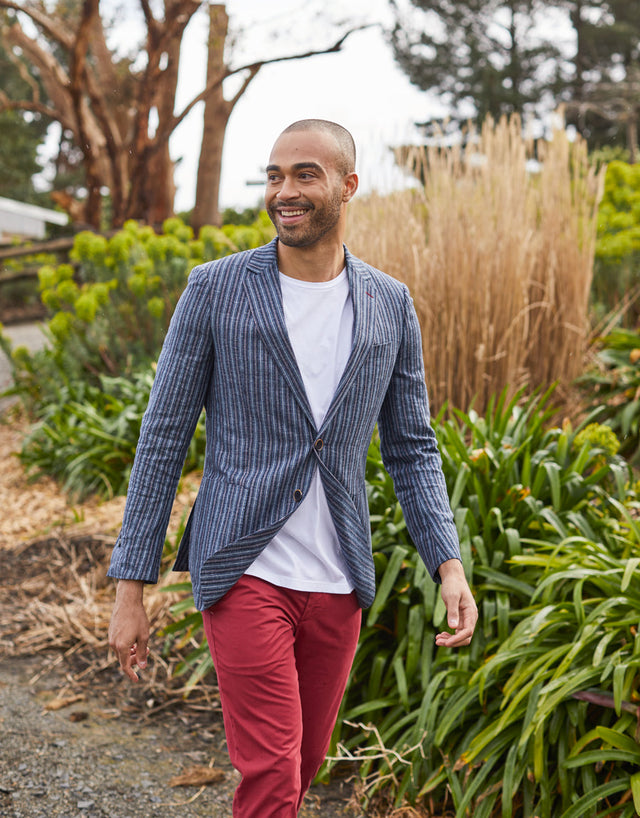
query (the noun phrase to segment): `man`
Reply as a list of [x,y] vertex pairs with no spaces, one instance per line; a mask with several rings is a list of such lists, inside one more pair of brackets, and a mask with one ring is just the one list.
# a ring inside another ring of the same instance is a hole
[[108,575],[119,579],[109,641],[130,680],[146,663],[149,626],[142,601],[144,582],[156,582],[166,527],[186,451],[202,407],[206,409],[207,448],[202,483],[178,553],[175,569],[191,571],[195,602],[203,612],[204,626],[216,669],[230,757],[242,777],[233,801],[235,818],[293,818],[324,757],[352,663],[361,620],[360,608],[371,604],[375,591],[364,477],[367,448],[377,421],[384,461],[391,474],[414,542],[434,579],[441,582],[451,633],[438,634],[436,644],[451,647],[470,644],[478,613],[463,572],[437,446],[430,424],[417,318],[406,287],[350,255],[343,245],[347,204],[358,189],[353,140],[344,127],[322,120],[305,120],[289,126],[274,144],[267,170],[266,205],[279,237],[268,245],[195,268],[178,305],[163,348],[132,471],[123,524]]

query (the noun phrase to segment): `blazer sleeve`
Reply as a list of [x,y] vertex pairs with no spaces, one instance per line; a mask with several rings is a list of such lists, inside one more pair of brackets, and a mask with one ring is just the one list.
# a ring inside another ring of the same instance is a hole
[[436,436],[431,425],[427,390],[425,380],[420,328],[412,299],[404,286],[404,317],[403,334],[393,373],[378,420],[383,462],[393,480],[396,493],[402,508],[410,535],[433,579],[439,581],[438,566],[447,560],[454,558],[460,559],[459,541],[449,502]]
[[143,421],[129,484],[122,527],[114,548],[108,575],[115,578],[141,580],[147,582],[157,582],[166,531],[188,447],[203,407],[213,367],[214,357],[211,323],[211,300],[207,265],[192,270],[186,288],[178,302],[158,361],[156,375]]

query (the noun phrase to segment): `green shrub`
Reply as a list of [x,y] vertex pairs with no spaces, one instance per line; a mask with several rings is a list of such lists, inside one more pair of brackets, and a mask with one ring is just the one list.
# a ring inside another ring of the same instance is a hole
[[620,440],[620,452],[634,464],[638,465],[640,454],[640,332],[628,329],[619,328],[597,341],[599,346],[594,365],[577,382],[582,390],[588,407],[596,419],[607,424]]
[[[596,256],[592,289],[592,299],[601,313],[607,313],[613,310],[624,297],[640,284],[640,166],[614,160],[607,166],[604,194],[598,212],[598,237],[596,245]],[[632,327],[640,314],[637,307],[633,305],[626,315],[626,319]]]
[[[21,256],[0,260],[0,275],[3,279],[0,288],[0,320],[20,320],[38,317],[42,314],[42,306],[39,298],[37,277],[31,273],[43,265],[55,262],[55,255],[44,253],[34,253],[33,255]],[[9,278],[13,276],[20,276],[11,281],[5,280],[5,275]]]
[[[578,436],[569,425],[547,428],[550,412],[545,397],[524,403],[493,401],[485,418],[458,412],[435,421],[466,571],[474,589],[480,616],[472,647],[456,652],[434,647],[434,636],[446,623],[445,609],[416,552],[411,548],[392,487],[383,473],[375,444],[370,453],[370,496],[374,510],[374,542],[378,592],[366,619],[333,742],[333,756],[358,759],[364,802],[397,808],[405,798],[436,804],[439,811],[450,809],[458,816],[510,816],[555,818],[591,791],[596,769],[587,755],[565,767],[557,763],[578,755],[581,745],[603,718],[588,702],[572,698],[598,683],[601,696],[633,695],[640,646],[633,636],[640,614],[628,581],[638,566],[626,564],[639,533],[626,506],[635,498],[628,486],[629,469],[611,450],[607,430]],[[596,599],[584,577],[594,553],[609,563],[611,587],[625,578],[623,593],[618,586],[615,606],[600,611],[602,595]],[[534,630],[546,613],[552,586],[559,594],[556,609],[562,615],[569,599],[573,607],[561,625]],[[630,771],[613,759],[602,779],[618,780],[618,793],[630,791]],[[590,639],[602,639],[597,666],[592,664],[593,653],[582,649],[583,632],[578,624],[591,623]],[[629,722],[608,721],[623,745],[634,737]],[[609,663],[625,664],[624,684],[607,670]],[[536,641],[516,637],[532,631]],[[535,733],[528,729],[533,720],[540,727]],[[593,808],[581,802],[585,817]],[[602,436],[606,447],[594,446]],[[557,567],[554,581],[547,577]]]
[[12,355],[5,338],[3,346],[11,355],[14,383],[13,391],[36,417],[56,398],[59,387],[83,380],[99,388],[101,376],[127,376],[151,364],[158,356],[173,310],[186,283],[189,271],[201,262],[264,243],[273,235],[262,216],[251,226],[229,226],[223,230],[213,227],[203,227],[196,241],[192,229],[178,219],[167,219],[161,235],[132,221],[110,238],[90,232],[82,232],[76,236],[70,259],[73,264],[45,265],[39,271],[40,295],[51,316],[46,329],[49,342],[47,348],[32,354],[23,349]]
[[[24,440],[20,457],[30,475],[35,478],[45,474],[54,477],[74,499],[81,500],[92,494],[108,497],[126,493],[130,472],[133,462],[143,414],[146,408],[155,371],[150,367],[129,377],[100,376],[98,386],[76,381],[59,387],[56,399],[42,410],[40,420],[34,425]],[[185,470],[192,470],[201,466],[204,452],[204,426],[202,418],[190,446],[185,464]]]
[[[485,710],[493,711],[490,718],[480,719],[461,758],[467,771],[481,764],[481,772],[502,780],[502,815],[578,818],[594,815],[635,816],[640,806],[640,745],[637,741],[637,702],[640,659],[640,641],[637,630],[640,619],[640,594],[637,550],[639,530],[635,529],[632,542],[595,542],[575,535],[556,545],[533,541],[535,548],[513,560],[536,584],[525,615],[493,656],[489,656],[470,680],[470,687],[477,691]],[[481,789],[485,791],[490,778],[486,775]],[[499,699],[499,710],[489,703]]]
[[[17,395],[37,423],[24,442],[20,456],[32,475],[50,474],[75,496],[81,498],[93,493],[108,496],[125,492],[152,379],[152,368],[159,353],[172,312],[185,285],[190,269],[205,258],[216,258],[243,248],[259,245],[272,237],[264,215],[251,226],[231,226],[223,231],[214,227],[203,227],[196,241],[190,228],[178,219],[166,220],[162,235],[132,221],[110,238],[88,232],[77,234],[70,258],[75,264],[45,265],[39,271],[41,299],[52,315],[45,328],[48,344],[33,354],[23,347],[13,349],[8,339],[0,334],[0,346],[10,358],[14,384],[5,394]],[[189,449],[187,468],[196,468],[202,461],[205,437],[201,425]]]

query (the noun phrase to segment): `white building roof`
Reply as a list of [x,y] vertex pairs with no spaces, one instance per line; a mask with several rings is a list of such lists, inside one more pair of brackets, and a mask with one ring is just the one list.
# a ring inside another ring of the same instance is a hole
[[36,238],[45,238],[45,224],[50,223],[61,225],[66,225],[70,219],[67,214],[34,205],[23,203],[2,197],[0,197],[0,236],[5,235],[9,236],[14,235],[26,236]]

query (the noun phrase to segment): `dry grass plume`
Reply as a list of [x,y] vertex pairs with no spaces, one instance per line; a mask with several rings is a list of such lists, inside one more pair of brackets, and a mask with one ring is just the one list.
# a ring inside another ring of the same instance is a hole
[[347,239],[351,250],[410,286],[422,327],[426,376],[435,410],[445,401],[464,410],[472,404],[482,414],[490,396],[507,387],[512,395],[520,386],[545,387],[556,381],[567,387],[582,370],[588,335],[588,302],[593,270],[597,209],[604,177],[590,166],[585,142],[578,138],[571,143],[563,129],[555,132],[551,141],[536,143],[539,172],[531,172],[526,162],[533,157],[534,143],[523,137],[520,119],[487,120],[480,134],[471,134],[464,147],[417,147],[404,151],[403,164],[424,184],[419,188],[386,196],[372,195],[353,202]]

